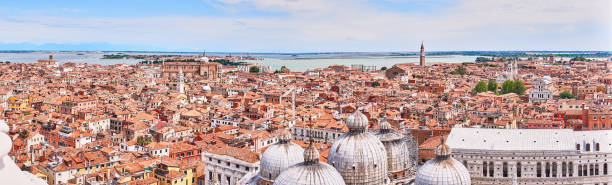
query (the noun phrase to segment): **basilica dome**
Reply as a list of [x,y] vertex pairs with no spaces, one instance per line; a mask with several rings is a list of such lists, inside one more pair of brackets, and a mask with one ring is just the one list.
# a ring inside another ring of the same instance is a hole
[[207,62],[209,62],[209,58],[205,56],[204,56],[200,58],[200,61]]
[[274,185],[345,185],[343,178],[336,169],[328,164],[319,162],[319,153],[317,149],[312,146],[312,140],[308,147],[304,152],[304,162],[291,167],[284,171],[278,176],[274,182]]
[[444,141],[444,137],[442,137],[442,141],[440,145],[436,148],[436,157],[426,162],[423,166],[419,168],[415,181],[415,185],[471,185],[470,175],[468,171],[464,165],[460,162],[451,157],[451,149]]
[[384,145],[377,137],[367,131],[368,122],[368,118],[359,111],[356,111],[346,119],[346,124],[350,131],[342,135],[336,139],[330,149],[328,157],[328,163],[332,165],[342,176],[347,184],[386,184],[388,176],[387,157]]
[[388,165],[389,172],[394,174],[398,172],[402,172],[408,173],[407,170],[411,168],[410,153],[410,147],[407,140],[405,136],[395,131],[391,126],[389,122],[383,121],[380,125],[380,130],[375,134],[378,138],[383,144],[387,153]]
[[206,85],[204,87],[203,85],[202,91],[207,92],[211,92],[212,90],[210,86]]
[[304,161],[303,152],[304,154],[304,149],[300,146],[290,141],[291,139],[291,134],[288,130],[283,130],[283,133],[281,133],[278,143],[270,146],[268,149],[266,149],[260,160],[261,165],[260,176],[262,179],[270,182],[274,180],[281,172],[289,167]]

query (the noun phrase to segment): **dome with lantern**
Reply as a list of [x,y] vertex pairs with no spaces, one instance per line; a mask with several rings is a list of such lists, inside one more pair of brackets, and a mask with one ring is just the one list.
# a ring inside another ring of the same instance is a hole
[[441,139],[441,144],[435,149],[436,157],[427,161],[424,165],[419,168],[415,181],[415,185],[470,185],[471,181],[469,172],[465,166],[460,162],[455,159],[451,156],[452,150],[445,142],[444,135]]
[[377,138],[384,144],[387,155],[388,167],[389,172],[393,174],[394,179],[401,178],[409,176],[410,170],[412,166],[410,154],[410,146],[406,137],[400,133],[396,132],[392,127],[390,123],[385,120],[380,123],[380,130],[376,134]]
[[284,129],[281,134],[278,143],[272,145],[267,149],[265,151],[260,160],[261,166],[260,174],[259,175],[261,179],[270,182],[274,181],[281,172],[289,167],[304,161],[303,152],[304,154],[304,149],[300,146],[292,142],[291,141],[291,134],[288,130]]
[[350,130],[336,139],[329,150],[328,159],[328,163],[332,165],[342,176],[347,184],[388,184],[388,178],[387,153],[383,144],[377,137],[367,131],[368,123],[368,118],[358,110],[346,118],[346,125]]
[[328,164],[319,162],[319,154],[318,150],[314,147],[311,141],[306,149],[303,154],[304,158],[304,162],[298,164],[294,166],[289,168],[281,173],[274,182],[274,185],[345,185],[343,178],[337,170],[333,167]]

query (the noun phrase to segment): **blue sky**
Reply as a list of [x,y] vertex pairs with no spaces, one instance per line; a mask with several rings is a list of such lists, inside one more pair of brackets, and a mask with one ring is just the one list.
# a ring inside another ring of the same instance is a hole
[[0,50],[138,50],[161,51],[199,51],[203,50],[225,52],[316,52],[339,51],[417,51],[422,40],[429,51],[473,50],[612,50],[612,3],[608,0],[577,1],[573,0],[507,0],[501,1],[479,0],[185,0],[178,1],[164,0],[116,0],[94,1],[60,0],[55,1],[41,0],[18,0],[12,1],[0,1]]

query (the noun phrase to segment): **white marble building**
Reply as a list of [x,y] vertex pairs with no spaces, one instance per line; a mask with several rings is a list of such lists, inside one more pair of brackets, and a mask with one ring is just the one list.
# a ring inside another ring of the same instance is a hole
[[492,129],[470,128],[454,128],[448,138],[448,144],[453,150],[453,157],[465,165],[470,172],[472,184],[572,184],[595,185],[606,185],[612,182],[612,171],[610,167],[612,163],[612,130],[586,131],[574,131],[570,129]]
[[[213,184],[213,179],[216,178],[220,184],[237,184],[240,179],[248,174],[255,173],[259,172],[260,161],[249,161],[243,160],[227,154],[222,154],[208,151],[204,151],[202,157],[202,161],[204,161],[206,165],[205,179],[204,182],[200,181],[200,185],[209,185]],[[240,156],[239,151],[234,151],[231,155]]]
[[529,95],[529,102],[536,103],[541,103],[545,102],[550,99],[552,99],[552,92],[551,90],[547,88],[547,84],[545,80],[544,79],[540,79],[535,82],[534,87],[530,90]]

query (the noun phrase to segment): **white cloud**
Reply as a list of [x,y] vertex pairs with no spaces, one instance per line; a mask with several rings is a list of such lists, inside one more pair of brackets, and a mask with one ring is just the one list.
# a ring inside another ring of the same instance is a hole
[[[501,1],[479,0],[464,0],[443,12],[429,14],[391,11],[381,9],[361,0],[340,0],[336,1],[324,0],[218,0],[216,6],[233,11],[252,8],[263,11],[288,13],[287,16],[263,17],[188,17],[184,16],[133,18],[72,18],[50,17],[20,17],[13,20],[0,19],[0,39],[4,42],[62,43],[105,42],[124,44],[135,44],[139,43],[171,48],[214,48],[218,50],[259,51],[378,51],[387,50],[397,51],[416,50],[421,40],[425,40],[427,46],[434,50],[567,49],[583,49],[612,50],[611,3],[607,0],[595,0],[587,2],[570,0],[515,0]],[[565,40],[570,43],[562,45],[556,44]]]

